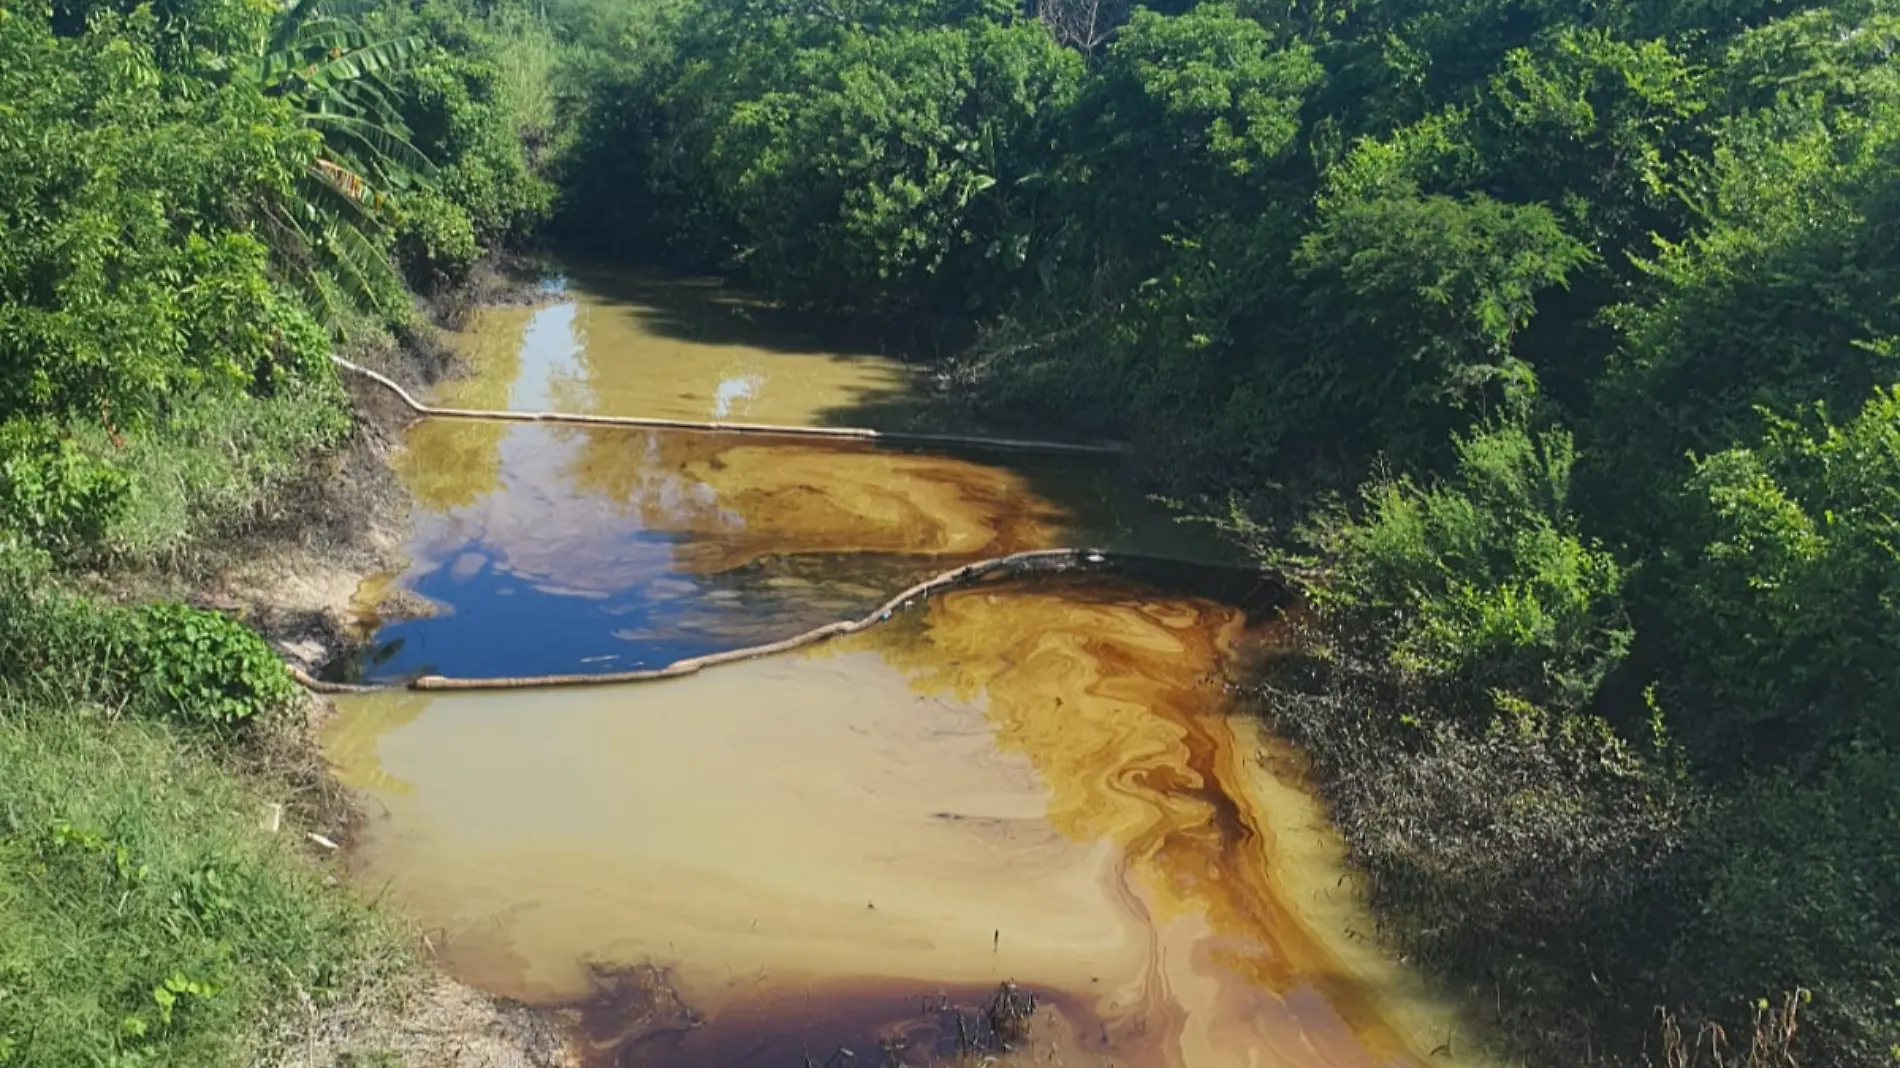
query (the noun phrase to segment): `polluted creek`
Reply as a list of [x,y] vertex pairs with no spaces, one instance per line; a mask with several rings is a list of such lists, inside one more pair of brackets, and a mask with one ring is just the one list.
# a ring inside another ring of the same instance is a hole
[[[350,855],[354,879],[417,917],[447,968],[483,990],[540,1007],[564,1025],[586,1064],[662,1068],[799,1068],[808,1063],[1232,1066],[1473,1064],[1451,1011],[1417,978],[1354,933],[1370,929],[1323,811],[1304,789],[1298,760],[1229,701],[1234,661],[1276,640],[1275,599],[1215,545],[1122,490],[1112,463],[657,430],[424,420],[410,427],[397,469],[420,503],[406,570],[367,583],[360,597],[371,648],[349,671],[358,680],[615,672],[769,642],[866,611],[927,575],[1012,552],[1089,545],[1154,561],[1137,572],[1004,575],[938,595],[859,634],[674,680],[629,685],[428,694],[397,689],[343,698],[324,739],[328,756],[369,813]],[[430,399],[441,405],[767,423],[899,427],[913,384],[901,363],[811,345],[721,286],[659,275],[581,275],[543,306],[485,310],[458,340],[473,372]],[[396,590],[427,612],[389,613]]]

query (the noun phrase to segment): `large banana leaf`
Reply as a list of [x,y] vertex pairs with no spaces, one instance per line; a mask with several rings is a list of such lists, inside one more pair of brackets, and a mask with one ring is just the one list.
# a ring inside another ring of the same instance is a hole
[[358,22],[329,15],[324,15],[312,19],[297,28],[283,47],[277,50],[286,53],[308,54],[312,50],[327,50],[331,48],[352,49],[362,47],[370,41],[368,33]]
[[332,54],[345,53],[367,46],[371,38],[358,26],[339,20],[325,18],[305,27],[284,47],[266,52],[258,63],[260,81],[268,89],[282,91],[289,76],[326,61]]
[[319,112],[308,115],[306,121],[323,135],[326,144],[355,156],[384,180],[397,184],[406,184],[410,178],[429,178],[435,175],[434,165],[420,150],[388,126],[349,115]]
[[401,292],[401,282],[385,251],[370,241],[358,227],[333,219],[325,228],[326,247],[339,279],[359,304],[385,311],[382,299],[385,294]]
[[281,9],[265,49],[240,73],[253,78],[264,91],[297,104],[303,123],[321,136],[323,148],[291,190],[263,212],[260,232],[270,243],[278,261],[335,329],[343,329],[347,306],[380,310],[389,294],[400,291],[400,282],[381,240],[387,217],[382,210],[382,192],[435,174],[433,163],[413,144],[385,79],[427,51],[427,41],[414,35],[374,41],[356,17],[369,6],[362,0],[291,0]]
[[265,49],[267,54],[291,50],[306,28],[323,24],[355,25],[362,15],[373,9],[374,5],[363,0],[295,0],[279,13]]
[[298,73],[299,82],[313,90],[322,91],[340,82],[366,77],[401,68],[406,62],[427,50],[427,41],[419,36],[407,36],[376,42],[308,66]]
[[298,228],[312,247],[318,262],[328,269],[355,304],[382,310],[382,296],[402,290],[400,280],[385,251],[367,236],[363,226],[375,217],[364,211],[364,205],[333,184],[326,175],[314,171],[298,184],[313,222]]
[[397,130],[404,125],[399,111],[377,79],[360,79],[340,86],[318,103],[316,111],[349,115],[368,121],[383,123]]

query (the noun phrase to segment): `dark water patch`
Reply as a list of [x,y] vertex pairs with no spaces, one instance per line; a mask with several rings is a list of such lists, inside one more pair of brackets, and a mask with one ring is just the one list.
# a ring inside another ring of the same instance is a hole
[[[439,615],[391,622],[377,628],[372,641],[325,672],[334,681],[390,682],[427,674],[468,677],[617,672],[659,667],[683,659],[770,642],[838,619],[862,616],[908,582],[917,565],[896,561],[803,559],[793,568],[778,560],[760,561],[731,573],[702,576],[670,571],[644,584],[606,592],[566,590],[510,572],[485,543],[471,541],[454,559],[478,561],[459,574],[455,563],[423,574],[412,586],[417,593],[448,608]],[[679,540],[669,535],[638,531],[629,537],[666,549]],[[796,573],[833,565],[827,578],[805,578]]]
[[[681,1000],[669,968],[639,966],[593,968],[594,994],[582,1002],[551,1006],[571,1020],[587,1068],[885,1068],[895,1065],[965,1065],[1050,1062],[1050,1052],[1084,1052],[1113,1060],[1136,1045],[1125,1030],[1094,1016],[1081,999],[1056,992],[1026,990],[1014,982],[929,984],[913,980],[831,979],[766,986],[724,1000],[716,1010],[704,1014]],[[1119,1044],[1111,1031],[1124,1031]]]
[[582,265],[569,267],[573,285],[592,305],[625,310],[653,337],[710,347],[739,347],[768,352],[821,355],[839,361],[882,359],[874,346],[829,329],[824,320],[781,307],[711,275],[686,276],[664,271],[633,271]]
[[[900,557],[810,556],[760,559],[734,571],[705,575],[672,572],[643,585],[605,593],[563,590],[514,575],[479,543],[469,543],[449,565],[424,574],[413,587],[418,594],[451,608],[439,615],[394,621],[377,628],[374,639],[326,667],[325,678],[343,682],[394,682],[432,673],[452,678],[612,672],[657,668],[685,659],[773,642],[842,619],[859,619],[884,604],[891,593],[938,572],[936,565]],[[1285,585],[1273,577],[1244,567],[1117,554],[1079,574],[998,575],[985,581],[992,586],[1079,594],[1101,589],[1104,575],[1115,575],[1118,590],[1139,590],[1156,597],[1189,596],[1235,605],[1257,622],[1271,621],[1288,598]],[[642,533],[634,535],[664,548],[675,543],[671,536]]]

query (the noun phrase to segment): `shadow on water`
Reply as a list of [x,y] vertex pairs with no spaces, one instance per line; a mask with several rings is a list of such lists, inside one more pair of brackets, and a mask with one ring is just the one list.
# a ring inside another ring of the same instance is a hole
[[743,291],[714,276],[683,276],[658,269],[634,270],[580,264],[566,270],[573,287],[599,306],[630,310],[654,336],[708,346],[735,346],[792,354],[823,355],[841,361],[891,358],[894,354],[885,351],[863,335],[856,336],[824,318],[789,310]]
[[713,276],[681,276],[658,269],[642,271],[584,265],[569,270],[576,293],[597,306],[635,316],[643,330],[658,338],[711,347],[740,347],[783,354],[821,356],[842,363],[871,361],[900,363],[914,371],[912,388],[901,391],[864,393],[814,413],[814,425],[934,433],[980,434],[997,432],[978,413],[945,392],[932,388],[931,371],[942,354],[923,356],[911,346],[890,344],[874,332],[839,324],[837,320],[793,311],[762,300]]

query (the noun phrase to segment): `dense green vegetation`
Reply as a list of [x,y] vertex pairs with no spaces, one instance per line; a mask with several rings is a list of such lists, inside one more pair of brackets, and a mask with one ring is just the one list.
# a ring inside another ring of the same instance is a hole
[[1156,488],[1214,518],[1306,585],[1314,608],[1308,652],[1261,668],[1262,708],[1312,751],[1393,939],[1462,989],[1526,1063],[1637,1062],[1659,1039],[1654,1012],[1746,1025],[1760,1000],[1802,989],[1801,1063],[1871,1067],[1900,1057],[1900,147],[1900,4],[1887,0],[1696,3],[1351,0],[1315,5],[1057,0],[573,0],[534,10],[502,1],[58,3],[0,9],[0,946],[0,1066],[235,1063],[270,1008],[384,966],[371,920],[320,893],[299,860],[249,829],[256,785],[232,771],[232,746],[280,716],[291,692],[275,659],[241,626],[185,607],[102,603],[78,578],[178,565],[210,538],[241,530],[353,428],[328,353],[418,333],[414,296],[454,293],[486,251],[550,231],[600,257],[654,259],[735,273],[773,297],[941,358],[957,403],[995,421],[1134,441]]
[[548,209],[551,188],[533,173],[520,135],[546,105],[548,73],[514,58],[538,30],[528,15],[448,6],[167,0],[156,5],[59,0],[53,7],[0,3],[0,1066],[18,1068],[244,1065],[271,1030],[359,992],[403,965],[404,943],[293,848],[302,834],[260,830],[260,814],[293,795],[293,784],[252,757],[298,744],[302,705],[281,659],[255,633],[225,616],[172,603],[113,603],[99,594],[137,571],[176,570],[268,515],[281,492],[309,474],[311,457],[349,438],[353,421],[328,356],[338,347],[417,337],[424,328],[408,287],[429,293],[464,282],[480,252],[526,237]]
[[1900,1056],[1900,374],[1900,10],[1891,0],[1696,3],[1353,0],[1321,4],[964,0],[668,0],[616,6],[575,2],[554,10],[573,43],[555,148],[556,226],[596,250],[734,271],[775,297],[945,354],[960,400],[991,418],[1135,441],[1163,491],[1192,501],[1304,578],[1316,608],[1312,654],[1263,672],[1264,707],[1313,749],[1395,939],[1466,989],[1531,1063],[1641,1057],[1658,1008],[1745,1025],[1759,999],[1808,990],[1798,1042],[1806,1064],[1877,1066]]

